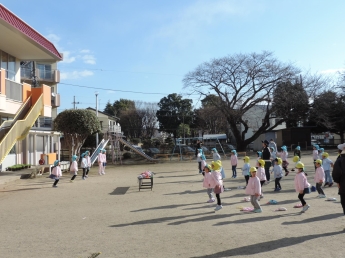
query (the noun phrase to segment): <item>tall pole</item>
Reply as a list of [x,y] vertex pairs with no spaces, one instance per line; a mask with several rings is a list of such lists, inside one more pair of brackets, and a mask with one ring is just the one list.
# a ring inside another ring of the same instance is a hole
[[[96,98],[96,114],[98,120],[98,92],[95,92]],[[99,142],[98,144],[99,140],[98,133],[96,133],[96,147],[97,149]]]

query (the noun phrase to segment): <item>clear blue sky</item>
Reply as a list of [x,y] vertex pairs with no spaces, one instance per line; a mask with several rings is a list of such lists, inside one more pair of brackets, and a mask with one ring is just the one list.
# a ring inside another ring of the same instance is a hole
[[[55,44],[59,51],[64,53],[64,61],[58,64],[62,77],[59,89],[62,99],[62,104],[59,111],[73,107],[73,95],[79,103],[77,108],[95,107],[95,91],[99,91],[100,110],[103,110],[107,101],[113,102],[121,98],[151,102],[156,102],[171,93],[183,93],[182,79],[186,73],[193,70],[200,64],[211,59],[239,53],[260,52],[264,50],[272,51],[281,62],[292,62],[303,70],[309,70],[314,73],[324,73],[329,74],[345,67],[345,0],[339,0],[173,0],[105,0],[93,1],[61,0],[57,1],[33,0],[28,1],[16,0],[1,0],[2,4]],[[101,88],[97,90],[67,85],[62,83]],[[128,91],[159,94],[140,94],[120,91]],[[195,106],[197,96],[193,96]]]

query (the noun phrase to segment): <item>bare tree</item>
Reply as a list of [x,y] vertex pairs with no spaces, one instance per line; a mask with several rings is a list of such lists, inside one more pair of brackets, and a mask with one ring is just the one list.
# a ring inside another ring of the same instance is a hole
[[[184,87],[203,96],[215,93],[222,101],[213,103],[224,115],[236,140],[238,150],[244,150],[246,146],[257,138],[264,132],[272,130],[282,122],[270,119],[272,114],[271,104],[273,92],[278,83],[292,81],[300,74],[300,70],[291,64],[285,64],[274,58],[272,53],[268,52],[263,52],[260,54],[239,54],[217,59],[204,63],[197,67],[195,71],[188,73],[183,80]],[[246,113],[259,106],[261,107],[260,122],[257,129],[251,137],[245,138],[249,128],[248,122],[245,118]]]
[[151,138],[154,134],[156,129],[157,129],[158,125],[156,114],[158,107],[157,103],[152,103],[140,101],[136,101],[135,104],[136,109],[138,114],[138,118],[139,116],[141,120],[141,126],[142,130],[141,137],[147,138]]

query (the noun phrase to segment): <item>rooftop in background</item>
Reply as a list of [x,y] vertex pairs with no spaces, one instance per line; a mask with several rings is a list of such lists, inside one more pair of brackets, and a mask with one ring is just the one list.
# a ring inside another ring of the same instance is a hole
[[62,56],[51,42],[18,17],[13,13],[6,8],[0,3],[0,25],[2,34],[0,38],[0,45],[4,46],[2,50],[22,60],[35,60],[38,55],[42,56],[42,60],[54,59],[58,61],[62,60]]

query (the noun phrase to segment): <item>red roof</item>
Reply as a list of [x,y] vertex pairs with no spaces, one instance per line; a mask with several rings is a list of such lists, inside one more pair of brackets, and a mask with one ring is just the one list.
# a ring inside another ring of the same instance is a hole
[[0,18],[9,24],[13,27],[21,32],[30,38],[49,51],[55,55],[58,59],[62,60],[62,57],[53,44],[48,40],[31,27],[18,17],[7,9],[1,4],[0,5]]

